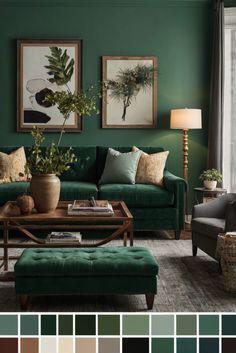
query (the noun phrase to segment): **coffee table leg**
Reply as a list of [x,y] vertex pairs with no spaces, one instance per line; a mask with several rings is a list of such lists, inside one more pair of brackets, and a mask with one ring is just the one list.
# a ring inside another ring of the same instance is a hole
[[4,254],[3,258],[4,266],[4,271],[7,271],[8,269],[8,247],[7,247],[9,235],[8,224],[8,222],[4,222],[3,225],[3,233],[4,249]]
[[127,246],[127,232],[124,232],[124,246]]
[[24,294],[23,295],[19,295],[21,296],[19,297],[21,310],[27,310],[28,308],[29,300],[29,296]]
[[130,238],[130,246],[133,246],[133,230],[134,229],[130,230],[129,236]]

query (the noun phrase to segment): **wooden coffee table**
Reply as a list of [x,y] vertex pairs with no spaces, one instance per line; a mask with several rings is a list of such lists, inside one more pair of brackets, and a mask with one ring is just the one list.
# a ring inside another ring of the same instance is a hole
[[[0,223],[3,227],[3,240],[0,244],[0,248],[5,249],[1,259],[3,261],[0,267],[4,267],[4,271],[8,271],[8,261],[11,259],[16,259],[16,257],[9,257],[9,248],[31,248],[82,247],[96,247],[107,243],[122,236],[126,247],[128,238],[131,246],[133,245],[133,217],[126,205],[123,201],[111,201],[114,212],[114,216],[83,216],[77,215],[69,216],[67,213],[67,206],[72,201],[60,201],[56,210],[49,213],[42,213],[32,212],[31,214],[12,217],[6,214],[6,203],[0,210]],[[66,242],[51,243],[44,239],[39,238],[32,233],[35,230],[66,230],[70,231],[75,230],[104,230],[112,230],[112,234],[105,238],[92,242],[72,242],[64,243]],[[9,231],[11,230],[18,231],[26,237],[27,242],[11,242]]]

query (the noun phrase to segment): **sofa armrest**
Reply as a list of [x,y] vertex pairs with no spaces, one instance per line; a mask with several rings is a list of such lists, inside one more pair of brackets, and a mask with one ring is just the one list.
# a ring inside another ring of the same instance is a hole
[[164,173],[164,184],[167,190],[171,191],[175,193],[179,187],[180,188],[184,190],[185,193],[187,190],[187,183],[184,179],[174,175],[175,174],[170,173],[169,171],[165,170]]
[[166,189],[174,193],[174,207],[178,209],[178,217],[179,229],[183,229],[184,227],[184,202],[185,196],[184,198],[185,193],[187,190],[187,184],[185,180],[184,179],[174,175],[167,170],[165,170],[163,179]]

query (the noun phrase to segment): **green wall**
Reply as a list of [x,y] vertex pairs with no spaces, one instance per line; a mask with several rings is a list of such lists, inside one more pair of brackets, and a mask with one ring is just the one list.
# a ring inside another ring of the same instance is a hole
[[[157,0],[104,0],[32,1],[6,1],[0,0],[0,41],[1,45],[0,66],[1,87],[0,104],[0,145],[28,145],[32,142],[29,133],[16,133],[16,39],[31,38],[83,38],[83,78],[84,86],[97,81],[101,78],[101,55],[157,55],[159,65],[158,88],[158,123],[157,128],[152,130],[138,129],[101,129],[101,117],[93,117],[84,119],[84,128],[82,133],[65,133],[63,141],[63,145],[139,145],[162,146],[170,151],[168,166],[171,171],[178,175],[182,176],[182,131],[169,130],[169,113],[172,108],[192,107],[202,109],[203,117],[203,129],[189,131],[189,169],[190,189],[199,185],[198,176],[206,165],[207,143],[207,131],[211,43],[212,9],[209,0],[187,0],[183,1]],[[48,134],[48,138],[53,138],[54,134]],[[189,201],[192,202],[192,194]]]

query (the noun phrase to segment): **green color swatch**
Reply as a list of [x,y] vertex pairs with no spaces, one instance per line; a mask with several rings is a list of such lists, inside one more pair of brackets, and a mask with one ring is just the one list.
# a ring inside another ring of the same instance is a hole
[[152,315],[151,318],[151,331],[152,335],[174,335],[174,315]]
[[177,315],[176,319],[177,331],[177,335],[196,335],[196,315]]
[[56,315],[42,315],[41,318],[41,335],[56,335]]
[[71,315],[59,315],[59,335],[73,335],[73,316]]
[[[176,353],[195,353],[197,352],[196,343],[196,339],[194,338],[177,338],[177,349]],[[208,353],[210,353],[209,351]]]
[[123,335],[148,335],[149,333],[149,316],[147,315],[124,315],[123,318]]
[[222,335],[236,335],[236,315],[223,315],[222,318]]
[[96,319],[95,315],[76,315],[75,318],[75,331],[76,335],[95,335],[96,333]]
[[152,353],[174,353],[174,339],[172,338],[153,338],[152,341]]
[[217,315],[199,315],[199,334],[202,335],[218,335],[219,333],[219,316]]
[[200,338],[199,343],[199,353],[219,353],[219,339],[217,338]]
[[18,333],[18,319],[17,315],[0,315],[0,335],[17,335]]
[[21,315],[20,318],[20,329],[21,335],[38,335],[38,315]]
[[98,318],[98,334],[101,335],[119,335],[120,333],[120,316],[118,315],[99,315]]

